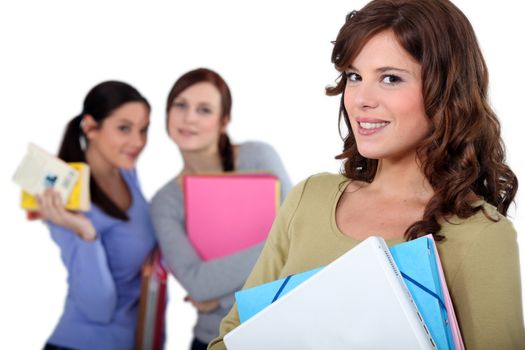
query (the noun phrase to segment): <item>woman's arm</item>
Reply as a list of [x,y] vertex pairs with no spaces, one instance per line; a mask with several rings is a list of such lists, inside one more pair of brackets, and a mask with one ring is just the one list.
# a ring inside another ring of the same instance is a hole
[[178,210],[182,210],[182,204],[171,192],[161,191],[153,199],[151,205],[151,212],[156,234],[165,262],[177,279],[186,290],[193,300],[201,302],[219,298],[232,293],[242,287],[262,248],[262,243],[232,255],[225,257],[208,261],[202,261],[187,237],[182,219],[176,215]]
[[[222,298],[241,288],[261,251],[263,243],[223,258],[206,261],[201,260],[188,238],[182,217],[176,215],[177,211],[183,210],[183,204],[177,197],[174,190],[168,190],[164,187],[153,199],[151,205],[151,211],[157,237],[160,246],[166,263],[177,279],[195,301],[199,302]],[[253,143],[253,149],[248,151],[249,158],[253,159],[257,164],[248,166],[252,168],[270,171],[280,179],[281,185],[281,202],[290,189],[291,182],[278,155],[270,146],[259,143]],[[174,182],[170,186],[177,186]]]
[[451,278],[450,286],[454,304],[466,349],[525,349],[525,335],[522,310],[519,257],[515,231],[512,225],[508,220],[501,218],[499,222],[491,223],[484,228],[463,258],[457,274]]
[[60,247],[62,259],[68,272],[68,296],[72,298],[79,310],[91,321],[101,323],[110,323],[116,304],[116,290],[112,276],[107,263],[105,250],[101,243],[91,219],[83,214],[70,212],[65,209],[59,194],[51,189],[47,189],[42,196],[38,196],[39,208],[43,218],[48,223],[52,238]]
[[104,324],[109,323],[112,319],[117,300],[116,289],[110,269],[109,269],[105,251],[99,237],[92,241],[86,241],[81,238],[68,229],[49,223],[52,239],[59,245],[61,252],[61,256],[68,273],[68,296],[72,298],[79,310],[91,321]]
[[[306,182],[302,182],[291,191],[279,212],[271,230],[262,252],[245,284],[243,288],[248,288],[272,281],[280,278],[281,271],[287,260],[289,247],[290,247],[289,228],[293,219],[296,210],[299,205]],[[226,348],[223,342],[224,335],[236,328],[240,323],[236,303],[221,322],[219,337],[213,340],[209,346],[209,350],[221,350]]]

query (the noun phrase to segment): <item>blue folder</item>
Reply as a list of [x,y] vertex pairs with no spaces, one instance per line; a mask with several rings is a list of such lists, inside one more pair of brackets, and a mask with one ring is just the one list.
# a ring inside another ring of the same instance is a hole
[[433,242],[428,237],[423,237],[410,241],[389,248],[391,253],[400,271],[416,305],[424,320],[439,350],[444,349],[455,350],[454,343],[445,305],[443,295]]
[[[418,308],[439,350],[455,350],[454,344],[443,297],[440,278],[438,270],[434,248],[431,240],[425,236],[417,239],[400,244],[390,248],[391,253]],[[240,291],[235,293],[240,322],[243,323],[276,300],[284,295],[322,269],[321,267],[258,286]]]
[[235,297],[238,308],[239,317],[241,324],[282,296],[286,294],[307,279],[322,269],[322,267],[307,271],[255,287],[239,291],[235,293]]

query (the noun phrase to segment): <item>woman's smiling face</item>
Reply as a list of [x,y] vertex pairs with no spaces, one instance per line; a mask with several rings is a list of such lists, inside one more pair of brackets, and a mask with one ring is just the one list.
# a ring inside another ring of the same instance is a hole
[[422,92],[421,65],[400,46],[392,32],[387,30],[379,33],[372,37],[365,45],[345,73],[347,81],[344,93],[344,105],[350,121],[359,152],[362,156],[372,159],[400,159],[414,156],[417,148],[428,134],[430,125],[430,120],[426,114]]
[[208,82],[201,82],[193,85],[182,91],[174,100],[168,112],[168,128],[169,134],[181,151],[185,152],[215,151],[218,147],[218,143],[221,132],[224,131],[229,119],[221,116],[221,96],[219,90],[212,84]]

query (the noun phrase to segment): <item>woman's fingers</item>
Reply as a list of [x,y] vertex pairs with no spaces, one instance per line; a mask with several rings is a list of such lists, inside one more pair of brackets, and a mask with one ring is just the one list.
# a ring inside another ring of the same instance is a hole
[[41,195],[37,196],[39,207],[41,211],[43,218],[48,219],[54,221],[60,221],[60,219],[63,215],[64,209],[62,200],[59,193],[55,191],[51,188],[47,188]]
[[51,195],[52,197],[52,203],[54,207],[58,209],[62,209],[64,208],[64,204],[61,196],[58,192],[54,191],[53,190]]
[[74,232],[83,239],[91,241],[96,239],[97,236],[96,231],[90,219],[84,216],[83,214],[71,212],[65,209],[64,201],[58,192],[48,187],[42,194],[37,196],[38,205],[43,219],[48,220],[58,225],[66,227]]

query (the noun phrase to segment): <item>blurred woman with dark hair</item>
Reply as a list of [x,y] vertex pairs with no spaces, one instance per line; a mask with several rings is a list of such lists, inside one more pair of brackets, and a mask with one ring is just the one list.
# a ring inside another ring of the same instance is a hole
[[208,172],[215,173],[237,171],[269,171],[280,179],[282,200],[291,187],[291,182],[278,155],[272,147],[267,144],[259,142],[247,142],[237,145],[231,143],[226,131],[231,119],[232,96],[224,78],[212,70],[201,68],[186,73],[176,81],[169,94],[167,104],[167,132],[178,148],[183,160],[183,170],[159,190],[152,200],[151,207],[152,218],[163,257],[170,270],[188,293],[186,300],[192,303],[198,311],[198,320],[194,330],[194,338],[191,346],[192,350],[205,349],[210,341],[217,336],[220,321],[231,307],[234,300],[233,293],[242,287],[262,248],[262,243],[253,247],[229,256],[209,261],[202,261],[188,239],[185,229],[184,199],[181,187],[183,176]]
[[142,194],[134,167],[138,157],[146,145],[149,122],[150,106],[146,99],[133,87],[123,82],[107,81],[92,88],[85,98],[82,112],[70,121],[66,129],[58,157],[67,162],[84,162],[89,165],[91,172],[90,184],[91,208],[87,213],[76,213],[65,210],[59,194],[50,189],[38,198],[42,217],[48,222],[52,238],[60,247],[62,258],[68,272],[68,291],[63,313],[44,349],[133,349],[138,316],[141,269],[143,263],[156,244],[149,212],[149,206]]

